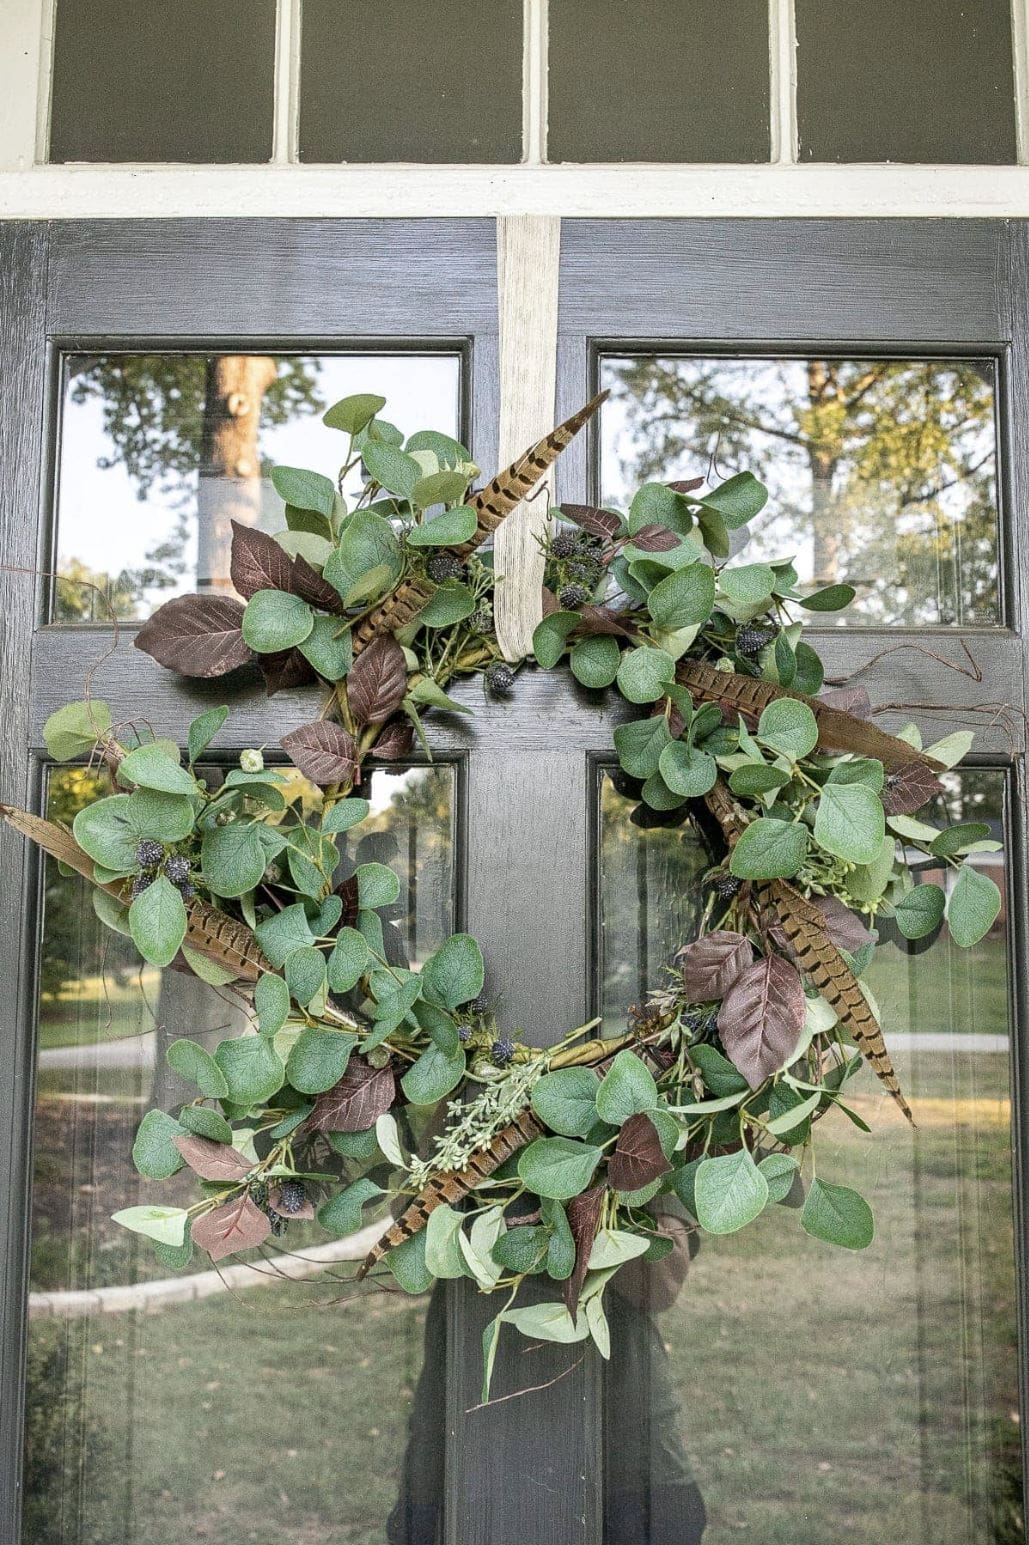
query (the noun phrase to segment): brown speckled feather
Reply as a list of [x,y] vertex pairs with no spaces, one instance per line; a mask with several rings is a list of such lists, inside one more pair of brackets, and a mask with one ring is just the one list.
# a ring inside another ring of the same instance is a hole
[[[504,519],[531,491],[570,442],[594,414],[608,395],[606,391],[596,396],[575,414],[552,431],[467,501],[477,514],[477,530],[471,539],[448,550],[465,559],[496,530]],[[353,630],[353,652],[357,655],[382,633],[394,633],[412,621],[429,599],[436,587],[426,581],[409,578]]]
[[[825,931],[825,919],[815,906],[784,879],[755,883],[754,888],[764,923],[777,925],[796,964],[827,1001],[853,1037],[859,1049],[912,1125],[913,1115],[903,1095],[879,1026],[852,971]],[[705,797],[705,802],[718,821],[731,849],[746,825],[721,779]]]

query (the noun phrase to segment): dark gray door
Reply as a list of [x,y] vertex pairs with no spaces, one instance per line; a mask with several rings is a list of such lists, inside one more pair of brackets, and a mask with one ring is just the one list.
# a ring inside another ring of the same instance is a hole
[[[1023,797],[1026,583],[1019,566],[1026,506],[1024,227],[959,223],[568,222],[562,244],[560,407],[571,412],[600,381],[614,389],[601,426],[570,448],[556,474],[558,496],[618,498],[632,480],[761,462],[783,515],[759,540],[794,547],[820,576],[862,567],[858,623],[818,639],[831,675],[858,676],[893,726],[913,718],[930,738],[975,728],[981,753],[950,793],[1004,836],[1005,925],[971,961],[886,947],[880,993],[921,1123],[913,1142],[865,1092],[873,1136],[835,1132],[827,1162],[861,1166],[881,1216],[881,1248],[841,1267],[771,1226],[747,1242],[708,1243],[659,1286],[623,1300],[611,1369],[580,1348],[506,1348],[487,1410],[480,1407],[482,1299],[459,1289],[426,1305],[345,1295],[331,1276],[280,1302],[280,1287],[178,1303],[101,1296],[126,1280],[102,1230],[114,1166],[153,1072],[110,1065],[111,1024],[161,1037],[163,1020],[201,1009],[126,975],[106,1002],[94,984],[106,974],[87,926],[61,953],[46,942],[75,910],[48,877],[41,912],[35,860],[1,833],[7,1025],[0,1140],[12,1180],[1,1196],[3,1537],[25,1541],[350,1540],[420,1540],[661,1545],[703,1537],[812,1545],[834,1536],[918,1544],[1021,1537],[1015,1259],[1025,1215],[1009,1158],[1023,1153]],[[92,691],[167,734],[212,696],[171,679],[131,647],[132,613],[177,582],[174,557],[127,559],[118,631],[82,602],[81,573],[114,563],[111,545],[83,546],[107,506],[88,503],[101,439],[146,482],[145,451],[121,430],[144,401],[161,401],[173,448],[188,440],[162,360],[194,358],[209,390],[212,358],[279,360],[275,400],[284,436],[332,360],[431,362],[430,417],[446,395],[484,468],[495,459],[496,274],[490,222],[219,222],[19,226],[5,229],[2,456],[4,548],[3,798],[43,805],[42,723],[95,666]],[[475,716],[437,726],[438,763],[382,788],[383,837],[406,855],[412,949],[456,923],[480,937],[505,1023],[546,1044],[596,1013],[617,1024],[693,924],[700,851],[689,827],[646,827],[608,775],[614,710],[565,680],[525,669],[503,702],[466,688]],[[274,740],[310,714],[302,694],[253,691],[234,703],[232,749]],[[915,396],[936,450],[887,434]],[[144,508],[166,511],[158,547],[173,546],[177,504],[153,475]],[[44,1461],[18,1481],[25,1409]],[[138,1004],[157,990],[156,1030]]]

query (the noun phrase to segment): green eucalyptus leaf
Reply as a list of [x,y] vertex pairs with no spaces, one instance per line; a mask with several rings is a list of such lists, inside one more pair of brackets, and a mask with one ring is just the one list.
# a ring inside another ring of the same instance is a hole
[[672,742],[662,751],[659,762],[659,771],[666,785],[676,794],[689,797],[698,797],[708,792],[717,780],[718,769],[714,757],[681,740]]
[[168,1046],[166,1053],[167,1064],[181,1077],[196,1086],[202,1095],[209,1098],[223,1098],[228,1096],[228,1087],[223,1074],[215,1060],[205,1049],[187,1038],[179,1038]]
[[614,732],[614,740],[621,767],[631,776],[645,780],[658,771],[661,755],[672,739],[664,715],[656,715],[619,725]]
[[185,906],[178,890],[162,873],[134,899],[129,907],[128,920],[129,928],[136,947],[147,961],[159,967],[167,966],[178,952],[186,933],[187,921]]
[[801,1226],[809,1235],[850,1250],[865,1249],[874,1238],[874,1220],[867,1202],[854,1190],[813,1178],[800,1217]]
[[695,563],[662,579],[649,593],[647,607],[655,625],[660,629],[673,630],[706,622],[713,608],[715,593],[715,573],[707,564]]
[[635,703],[653,702],[664,696],[667,685],[674,680],[675,662],[666,651],[644,645],[627,650],[622,655],[617,675],[619,690],[628,701]]
[[242,623],[243,636],[252,649],[260,653],[279,652],[303,643],[311,633],[314,625],[314,613],[309,604],[299,597],[283,591],[267,589],[257,591],[247,604]]
[[216,1049],[214,1056],[225,1077],[228,1087],[228,1098],[234,1105],[246,1108],[270,1099],[283,1085],[285,1074],[284,1066],[268,1038],[257,1036],[244,1036],[234,1040],[223,1041]]
[[326,517],[331,516],[335,506],[336,490],[333,481],[321,474],[303,469],[284,466],[272,467],[270,475],[273,487],[286,504],[302,510],[314,511]]
[[621,651],[616,639],[610,636],[594,636],[576,643],[572,649],[569,661],[573,676],[584,686],[593,689],[601,689],[610,686],[615,681],[620,661]]
[[347,622],[339,617],[321,614],[314,616],[314,625],[308,637],[299,645],[300,651],[319,675],[329,682],[335,682],[345,677],[350,670],[353,658],[351,630]]
[[172,1139],[185,1135],[185,1128],[175,1119],[159,1109],[152,1109],[145,1114],[137,1129],[132,1150],[133,1163],[140,1174],[149,1179],[165,1179],[176,1173],[183,1166],[183,1158]]
[[275,1035],[287,1020],[290,1010],[290,994],[285,979],[274,972],[263,972],[254,987],[254,1005],[262,1035]]
[[766,1177],[758,1168],[748,1149],[742,1148],[738,1152],[704,1160],[696,1172],[694,1191],[698,1222],[710,1233],[723,1234],[737,1231],[758,1216],[768,1202],[769,1188]]
[[386,405],[386,399],[375,394],[363,393],[349,395],[333,405],[323,414],[322,421],[328,427],[340,430],[353,436],[364,430],[378,412]]
[[518,1174],[529,1189],[542,1198],[567,1201],[587,1188],[602,1154],[602,1149],[563,1136],[537,1139],[522,1151],[518,1160]]
[[578,613],[574,611],[558,610],[544,617],[534,630],[533,639],[534,654],[540,666],[548,670],[556,665],[564,651],[568,636],[581,620]]
[[322,1227],[334,1235],[345,1236],[354,1233],[363,1225],[363,1208],[368,1202],[386,1194],[382,1188],[366,1177],[362,1177],[323,1204],[318,1210],[317,1217]]
[[730,871],[739,878],[758,880],[774,878],[790,878],[798,872],[807,854],[809,842],[807,829],[803,824],[770,817],[761,817],[749,823],[737,842],[730,860]]
[[538,1117],[554,1132],[562,1136],[585,1138],[593,1129],[598,1119],[597,1098],[599,1082],[595,1073],[586,1067],[571,1067],[556,1070],[545,1075],[534,1087],[531,1098],[532,1107]]
[[600,1083],[595,1096],[597,1111],[602,1120],[619,1127],[632,1115],[653,1110],[658,1103],[657,1088],[653,1075],[638,1056],[628,1049],[618,1052]]
[[915,940],[928,936],[938,927],[943,918],[946,902],[946,894],[940,886],[932,883],[917,884],[895,906],[895,917],[898,927],[905,938]]
[[432,629],[450,627],[466,619],[475,610],[476,604],[474,595],[470,588],[459,580],[450,578],[437,587],[426,604],[417,615],[417,624]]
[[420,1056],[401,1079],[401,1086],[407,1099],[414,1105],[433,1105],[452,1091],[465,1075],[466,1057],[463,1049],[459,1049],[456,1054],[448,1055],[433,1043]]
[[829,782],[823,788],[817,804],[814,826],[814,840],[825,851],[845,860],[858,864],[872,863],[879,854],[885,833],[885,815],[881,799],[873,789],[864,783],[841,784]]
[[286,1076],[292,1086],[301,1093],[318,1094],[330,1089],[344,1076],[351,1053],[358,1042],[357,1036],[350,1033],[309,1026],[304,1029],[289,1054],[286,1064]]
[[959,947],[968,948],[981,940],[989,931],[1001,910],[1002,898],[995,882],[966,862],[959,871],[948,901],[946,912],[948,925],[951,936]]
[[189,764],[192,766],[204,752],[223,726],[230,714],[227,705],[208,710],[194,718],[189,726],[187,744]]
[[88,755],[98,740],[108,734],[113,726],[109,706],[99,698],[65,705],[49,716],[44,725],[43,732],[44,741],[51,759],[58,762],[70,761]]
[[476,940],[470,934],[453,934],[427,960],[421,971],[421,980],[426,998],[451,1011],[477,998],[482,991],[484,979],[484,964],[481,950]]
[[293,951],[288,957],[285,963],[286,982],[291,996],[301,1007],[306,1007],[323,989],[326,979],[326,963],[324,954],[316,947],[306,946]]
[[807,705],[791,698],[781,698],[770,703],[761,714],[756,733],[759,739],[780,754],[795,762],[808,755],[818,743],[818,726],[813,712]]
[[269,861],[260,833],[262,828],[256,823],[235,822],[223,827],[214,827],[204,833],[201,845],[201,860],[204,882],[216,895],[228,898],[238,897],[255,888],[262,878]]

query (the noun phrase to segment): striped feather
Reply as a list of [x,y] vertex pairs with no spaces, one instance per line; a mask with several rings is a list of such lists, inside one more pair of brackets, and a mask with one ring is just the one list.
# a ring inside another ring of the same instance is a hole
[[[598,409],[609,393],[605,391],[597,395],[575,414],[548,434],[467,501],[477,514],[477,530],[471,539],[448,550],[465,559],[495,532],[503,520],[533,489],[557,458]],[[365,618],[353,631],[353,648],[355,657],[380,634],[395,633],[413,620],[429,599],[435,587],[422,580],[411,578],[403,582],[395,592]]]

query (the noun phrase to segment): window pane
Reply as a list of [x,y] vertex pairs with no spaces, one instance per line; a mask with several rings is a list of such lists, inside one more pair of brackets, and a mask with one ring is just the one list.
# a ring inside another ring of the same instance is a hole
[[415,0],[394,0],[387,6],[364,12],[337,0],[303,0],[300,124],[300,160],[307,162],[515,162],[521,159],[522,0],[492,0],[486,20],[478,0],[437,0],[430,6]]
[[256,162],[269,160],[272,149],[275,0],[249,0],[244,11],[199,0],[176,0],[174,5],[140,4],[138,0],[58,0],[54,47],[50,161]]
[[[883,1008],[887,1042],[919,1126],[913,1133],[867,1068],[849,1102],[874,1129],[869,1137],[836,1111],[817,1126],[818,1175],[854,1186],[871,1200],[878,1232],[870,1249],[854,1255],[817,1243],[802,1232],[795,1212],[774,1208],[736,1235],[689,1241],[619,1299],[612,1333],[614,1351],[609,1384],[609,1542],[626,1516],[650,1519],[640,1540],[699,1539],[699,1533],[661,1534],[659,1521],[708,1514],[704,1545],[727,1545],[744,1531],[770,1545],[820,1545],[831,1536],[871,1545],[961,1545],[1022,1540],[1012,1204],[1008,980],[1003,913],[989,936],[971,952],[959,951],[944,933],[927,948],[888,941],[878,948],[868,980]],[[674,948],[694,934],[702,901],[698,880],[711,861],[691,826],[642,829],[629,820],[634,806],[604,777],[601,787],[599,994],[608,1034],[624,1026],[624,1006],[655,985]],[[947,777],[950,819],[974,813],[1003,837],[1004,774],[972,770]],[[1003,886],[1003,854],[981,855]]]
[[827,5],[824,0],[796,0],[798,79],[798,125],[802,161],[946,163],[1012,163],[1016,157],[1011,15],[1009,0],[903,0],[851,0],[845,5]]
[[550,0],[548,158],[552,162],[598,162],[609,161],[760,162],[769,158],[769,70],[768,7],[764,0],[734,0],[729,6],[714,0],[645,0],[630,6],[622,0]]
[[460,436],[461,359],[457,354],[278,356],[121,353],[64,357],[63,416],[57,482],[57,582],[53,616],[63,622],[143,619],[171,596],[202,589],[228,590],[232,519],[275,532],[283,528],[283,505],[269,478],[274,465],[300,466],[335,474],[332,458],[343,451],[347,440],[321,423],[321,412],[347,394],[372,391],[388,398],[385,414],[407,434],[425,427]]
[[802,583],[851,583],[859,594],[846,613],[819,614],[819,624],[992,626],[1002,621],[998,576],[996,369],[994,360],[928,360],[713,358],[642,355],[602,359],[601,380],[613,393],[603,412],[600,482],[602,500],[624,507],[634,488],[647,479],[667,480],[707,473],[716,481],[747,468],[768,485],[770,501],[749,527],[746,562],[792,557]]
[[[171,1111],[196,1095],[164,1063],[166,1045],[184,1033],[209,1048],[246,1022],[232,999],[185,974],[142,967],[129,941],[98,923],[85,881],[60,877],[46,860],[34,1163],[24,1545],[159,1545],[198,1538],[216,1545],[279,1545],[286,1540],[382,1540],[386,1517],[400,1502],[400,1469],[422,1355],[426,1300],[377,1292],[355,1299],[347,1285],[355,1239],[331,1242],[315,1224],[289,1224],[282,1265],[314,1245],[321,1255],[302,1264],[303,1279],[284,1283],[269,1259],[241,1268],[226,1259],[219,1276],[202,1257],[178,1272],[160,1265],[149,1242],[110,1222],[113,1211],[143,1202],[195,1202],[195,1182],[185,1174],[160,1184],[139,1179],[129,1159],[135,1125],[152,1104]],[[374,856],[398,869],[402,890],[386,929],[395,958],[422,961],[454,927],[454,769],[441,765],[372,773],[370,820],[340,843],[345,869]],[[66,821],[96,795],[96,778],[83,768],[52,772],[48,813]],[[407,1471],[436,1464],[438,1456],[419,1447],[416,1433]]]

